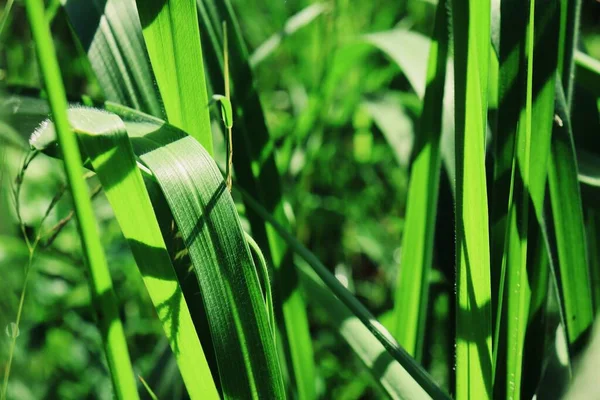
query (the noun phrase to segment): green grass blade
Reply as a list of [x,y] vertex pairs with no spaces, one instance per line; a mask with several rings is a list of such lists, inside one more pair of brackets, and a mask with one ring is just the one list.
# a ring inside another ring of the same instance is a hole
[[138,113],[121,113],[122,109],[112,108],[122,114],[136,154],[153,174],[163,192],[186,244],[201,290],[218,364],[224,396],[228,398],[252,397],[257,398],[280,398],[285,395],[273,336],[258,277],[235,206],[227,190],[221,174],[211,157],[197,141],[175,127]]
[[146,0],[136,2],[143,30],[144,37],[156,79],[162,98],[168,120],[171,124],[184,130],[201,143],[208,152],[212,154],[212,137],[210,126],[207,91],[204,73],[203,59],[195,0]]
[[[74,32],[87,55],[106,100],[126,105],[157,117],[163,117],[160,100],[148,58],[137,11],[134,0],[61,0]],[[81,17],[85,14],[86,18]]]
[[437,6],[433,37],[431,42],[427,77],[427,86],[424,97],[424,105],[420,120],[419,132],[417,136],[408,191],[406,222],[402,238],[402,253],[394,306],[395,323],[394,334],[400,344],[412,355],[420,360],[422,351],[422,342],[427,305],[429,273],[431,267],[440,174],[440,152],[439,145],[442,127],[443,103],[448,46],[448,26],[446,5],[445,1],[440,1]]
[[556,239],[559,273],[557,278],[561,303],[563,310],[571,356],[577,354],[584,344],[594,319],[593,301],[590,285],[582,205],[578,177],[578,171],[573,142],[568,109],[562,86],[557,83],[556,90],[556,112],[560,120],[554,123],[552,142],[552,151],[548,171],[548,179],[552,209],[552,217]]
[[138,395],[122,325],[119,318],[117,302],[105,257],[97,230],[96,223],[88,193],[83,177],[82,163],[76,139],[71,130],[67,115],[67,102],[49,27],[44,16],[44,6],[42,0],[28,0],[26,4],[28,17],[36,45],[36,49],[55,124],[56,124],[59,144],[64,156],[67,179],[72,192],[81,240],[90,275],[90,286],[99,326],[103,341],[116,396],[121,399],[137,399]]
[[[430,44],[430,39],[416,32],[399,29],[366,35],[365,40],[387,54],[398,66],[406,77],[416,94],[423,100],[428,82],[427,67]],[[451,182],[455,182],[455,158],[454,125],[452,90],[454,82],[452,63],[448,63],[446,71],[446,89],[444,93],[444,108],[440,149],[443,163]]]
[[[198,1],[200,21],[203,37],[211,38],[205,44],[207,68],[212,88],[217,92],[223,93],[223,43],[222,20],[228,28],[229,62],[231,85],[231,101],[235,123],[233,135],[233,163],[237,182],[266,208],[283,226],[289,226],[284,210],[284,202],[279,173],[275,160],[275,146],[269,135],[259,97],[253,84],[252,74],[248,61],[248,55],[231,2],[227,1]],[[250,208],[246,207],[253,236],[263,251],[268,264],[273,267],[273,291],[275,312],[278,317],[278,330],[292,387],[300,399],[313,399],[316,395],[316,382],[313,352],[304,300],[299,287],[296,269],[286,244],[265,221]]]
[[[281,398],[285,396],[273,335],[259,280],[234,203],[226,188],[221,174],[211,157],[196,140],[179,129],[160,120],[116,104],[106,103],[107,110],[115,113],[123,119],[141,170],[150,179],[158,183],[171,210],[187,247],[201,291],[218,365],[224,398]],[[52,138],[39,138],[42,143],[52,142]]]
[[491,397],[492,373],[492,351],[490,259],[488,233],[487,192],[485,170],[485,138],[486,130],[488,65],[490,54],[490,2],[454,0],[452,4],[454,43],[456,162],[456,237],[457,277],[456,398],[461,399],[483,399]]
[[[500,40],[500,49],[506,68],[502,70],[500,87],[504,89],[499,115],[499,135],[497,153],[496,189],[505,190],[506,186],[502,183],[510,157],[510,143],[514,140],[510,185],[504,241],[497,227],[502,226],[502,202],[495,204],[494,259],[495,276],[499,279],[496,327],[496,347],[494,352],[495,396],[518,398],[532,396],[535,386],[528,381],[538,381],[541,364],[537,345],[543,345],[543,337],[526,346],[526,338],[536,332],[543,336],[543,328],[540,323],[543,312],[540,298],[545,297],[549,272],[545,256],[540,255],[547,236],[543,215],[548,160],[552,127],[554,96],[553,88],[556,74],[559,49],[556,45],[558,38],[559,6],[530,2],[529,9],[509,5],[502,9],[504,32],[517,29]],[[501,191],[497,196],[504,202],[505,196]],[[519,90],[523,85],[526,89],[524,93]],[[515,29],[514,19],[519,21]],[[497,270],[501,261],[501,271]]]
[[[83,148],[100,180],[125,237],[130,247],[178,364],[189,395],[191,399],[219,398],[212,376],[179,284],[164,241],[148,194],[141,175],[137,169],[135,157],[122,120],[115,115],[93,109],[81,108],[69,109],[69,118]],[[36,139],[50,133],[37,131],[32,140],[32,145],[37,146]],[[44,129],[53,129],[52,124],[43,124]]]
[[311,302],[317,307],[324,310],[330,318],[329,322],[343,338],[363,363],[374,379],[383,389],[388,396],[393,399],[411,398],[416,399],[431,399],[432,397],[394,358],[359,319],[336,297],[332,293],[304,260],[298,258],[297,263],[299,267],[301,282],[306,291]]
[[331,295],[329,302],[334,302],[336,298],[370,331],[375,338],[386,350],[408,373],[425,391],[428,395],[435,399],[447,399],[448,397],[433,381],[426,371],[408,354],[397,344],[391,335],[375,318],[338,280],[319,260],[316,256],[305,247],[259,203],[254,199],[243,189],[236,187],[245,199],[246,204],[254,210],[262,219],[270,224],[274,230],[298,256],[302,257],[328,288]]

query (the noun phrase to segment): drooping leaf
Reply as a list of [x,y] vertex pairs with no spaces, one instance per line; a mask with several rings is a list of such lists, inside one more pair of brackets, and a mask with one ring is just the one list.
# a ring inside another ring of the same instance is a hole
[[162,121],[116,104],[106,103],[107,109],[118,114],[123,120],[135,154],[139,158],[138,167],[151,179],[158,183],[175,219],[187,247],[202,294],[218,365],[224,397],[280,398],[284,393],[275,345],[256,269],[249,251],[234,203],[225,187],[221,174],[210,156],[195,139],[173,126]]
[[[98,176],[126,239],[130,247],[178,364],[189,395],[192,399],[219,398],[207,361],[194,327],[188,307],[183,295],[148,194],[141,175],[137,168],[136,161],[127,134],[125,125],[118,116],[94,109],[84,108],[71,108],[69,112],[69,119],[86,155],[91,159],[91,165]],[[39,130],[32,136],[31,145],[43,151],[55,134],[44,130],[54,130],[53,124],[49,122],[41,125],[44,131]]]
[[256,49],[249,58],[249,65],[254,68],[267,58],[278,48],[285,37],[293,34],[298,30],[314,21],[317,17],[327,11],[328,9],[327,5],[320,3],[316,3],[310,5],[288,19],[285,24],[281,32],[277,32],[271,36],[260,45]]

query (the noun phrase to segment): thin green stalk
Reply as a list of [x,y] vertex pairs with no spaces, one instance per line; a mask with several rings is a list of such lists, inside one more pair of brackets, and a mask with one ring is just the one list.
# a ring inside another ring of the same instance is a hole
[[0,18],[0,34],[3,32],[5,25],[8,20],[8,18],[12,9],[13,3],[14,5],[14,0],[8,0],[3,10],[2,16]]
[[447,60],[448,42],[448,27],[446,1],[440,1],[437,6],[434,30],[430,49],[424,105],[420,120],[420,124],[408,192],[406,219],[406,226],[402,238],[402,254],[395,297],[394,316],[395,321],[394,335],[408,353],[420,359],[422,351],[427,305],[429,272],[431,268],[441,162],[439,143],[442,131],[443,102]]
[[[248,61],[248,55],[238,22],[230,1],[197,0],[203,38],[211,39],[203,42],[207,53],[206,61],[212,87],[217,90],[224,81],[225,70],[223,60],[221,21],[227,21],[231,82],[232,105],[236,120],[235,140],[236,144],[233,163],[237,182],[272,213],[280,223],[289,226],[284,210],[284,198],[280,182],[280,176],[275,160],[275,148],[269,134],[259,97],[254,86],[252,74]],[[275,313],[280,316],[278,320],[279,338],[285,363],[291,384],[299,399],[315,399],[315,372],[312,346],[304,300],[298,284],[298,278],[291,254],[285,243],[268,224],[247,206],[247,216],[253,236],[261,247],[269,266],[273,268],[273,290]]]
[[26,9],[36,47],[37,54],[50,105],[57,130],[59,143],[64,157],[66,175],[73,197],[82,247],[89,270],[90,286],[94,307],[97,312],[97,319],[103,341],[116,396],[121,399],[138,399],[138,394],[129,356],[124,332],[118,313],[118,304],[97,229],[96,223],[83,174],[82,162],[75,136],[71,130],[67,116],[67,103],[50,30],[44,15],[44,5],[42,0],[26,0]]
[[456,154],[456,236],[457,280],[456,347],[456,399],[485,399],[491,397],[492,369],[491,289],[486,177],[485,172],[485,137],[487,121],[487,96],[488,66],[490,54],[490,2],[474,0],[453,0],[454,62],[455,68]]

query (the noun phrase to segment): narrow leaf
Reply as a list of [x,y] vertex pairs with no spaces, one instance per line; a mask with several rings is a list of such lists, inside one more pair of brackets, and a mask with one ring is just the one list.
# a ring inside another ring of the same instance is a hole
[[144,37],[158,86],[160,90],[168,121],[172,124],[184,130],[201,143],[208,152],[212,154],[212,137],[210,127],[207,92],[204,71],[203,59],[195,0],[146,0],[136,2],[143,30]]
[[27,0],[26,5],[27,13],[36,47],[37,55],[58,135],[58,141],[64,157],[67,180],[71,189],[86,264],[89,269],[90,288],[108,363],[111,373],[115,393],[119,399],[137,399],[138,395],[123,329],[119,316],[117,299],[114,292],[110,275],[100,240],[93,211],[84,179],[81,157],[75,136],[71,130],[67,115],[67,102],[49,26],[45,19],[43,0]]

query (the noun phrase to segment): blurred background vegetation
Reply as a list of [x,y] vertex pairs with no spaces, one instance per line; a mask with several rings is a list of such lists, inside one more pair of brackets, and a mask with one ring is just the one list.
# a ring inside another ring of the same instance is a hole
[[[299,237],[374,314],[385,321],[392,304],[403,231],[409,163],[414,127],[420,112],[420,100],[398,66],[364,38],[366,34],[390,30],[402,26],[429,36],[436,3],[432,0],[371,1],[235,0],[234,5],[247,44],[253,55],[255,82],[265,110],[270,133],[278,150],[277,157],[289,213]],[[111,398],[112,389],[94,320],[75,225],[71,223],[48,245],[37,251],[29,283],[11,376],[11,392],[19,399],[59,398],[64,399]],[[0,148],[0,327],[9,334],[24,281],[28,252],[22,235],[35,235],[52,199],[65,187],[62,163],[40,155],[28,168],[17,205],[13,196],[27,138],[14,136],[12,145]],[[162,398],[185,398],[185,392],[177,367],[127,245],[102,192],[93,200],[121,309],[134,367]],[[433,328],[428,335],[423,363],[436,381],[451,392],[453,335],[447,335],[454,320],[454,230],[452,200],[446,174],[442,174],[438,223],[430,299]],[[309,315],[319,379],[318,390],[323,398],[350,399],[378,397],[368,374],[327,323],[327,317],[310,307]],[[0,88],[19,86],[35,90],[41,86],[33,46],[22,3],[16,1],[8,17],[3,11],[0,38]],[[94,98],[100,94],[87,60],[73,40],[58,1],[46,1],[67,91],[75,97],[82,92]],[[600,2],[585,0],[583,4],[581,45],[594,57],[600,60]],[[70,196],[62,196],[45,220],[42,231],[47,232],[71,212]],[[9,335],[0,334],[0,372],[8,355]],[[220,135],[215,136],[220,163],[225,159],[225,145]],[[0,130],[10,122],[0,118]]]

